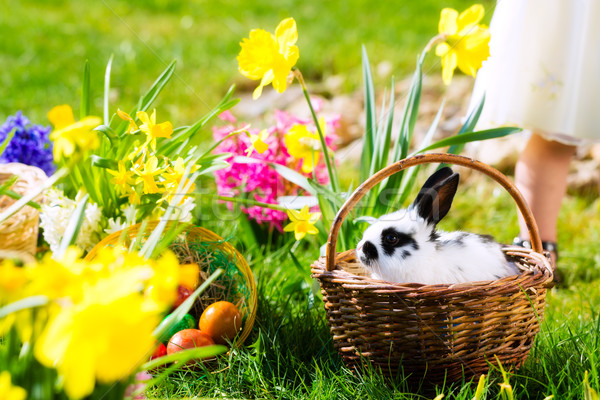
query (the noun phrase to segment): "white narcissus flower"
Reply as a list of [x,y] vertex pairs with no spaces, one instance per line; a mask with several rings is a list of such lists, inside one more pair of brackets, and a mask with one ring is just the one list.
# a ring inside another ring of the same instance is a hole
[[[40,221],[40,226],[43,230],[43,236],[53,252],[58,250],[69,220],[77,205],[77,201],[67,198],[60,189],[52,188],[46,192],[46,202],[41,206]],[[101,207],[94,203],[88,202],[79,234],[74,244],[85,251],[91,250],[100,240],[102,214]],[[80,191],[75,199],[80,199],[82,195]]]

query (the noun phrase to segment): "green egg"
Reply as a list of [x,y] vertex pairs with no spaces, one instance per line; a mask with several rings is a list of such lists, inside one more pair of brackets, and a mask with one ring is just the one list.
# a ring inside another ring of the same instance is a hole
[[[198,328],[195,319],[189,314],[185,314],[185,316],[177,323],[169,329],[161,340],[163,344],[167,345],[170,338],[176,333],[182,330],[187,329]],[[165,317],[165,319],[172,315],[170,314]]]

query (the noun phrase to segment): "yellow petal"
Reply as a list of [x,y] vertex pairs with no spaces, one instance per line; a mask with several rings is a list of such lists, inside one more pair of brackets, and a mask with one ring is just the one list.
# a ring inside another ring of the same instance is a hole
[[457,65],[457,55],[455,51],[451,51],[442,58],[442,75],[444,84],[449,85],[452,79],[454,71]]
[[264,74],[259,85],[255,90],[253,93],[253,99],[257,99],[262,93],[262,88],[272,82],[274,78],[274,74],[272,69],[271,69]]
[[297,212],[299,211],[292,209],[288,209],[290,210],[287,210],[288,217],[293,221],[301,221],[303,218],[301,212]]
[[284,231],[287,232],[295,231],[295,225],[298,223],[296,222],[291,222],[284,227]]
[[440,33],[450,35],[456,34],[457,30],[457,24],[458,12],[451,8],[445,8],[441,11],[441,15],[438,28]]
[[154,125],[152,129],[152,136],[156,138],[160,137],[165,138],[170,138],[172,134],[173,130],[173,128],[171,122],[167,121],[160,124]]
[[138,111],[136,114],[139,120],[141,120],[144,124],[148,125],[150,124],[150,120],[147,113],[143,111]]
[[457,30],[462,34],[467,34],[467,32],[475,27],[483,18],[485,14],[484,7],[480,4],[476,4],[461,13],[458,17],[457,22]]
[[282,20],[276,29],[275,33],[276,39],[279,45],[279,50],[281,54],[285,54],[290,46],[293,46],[296,42],[298,38],[296,23],[293,18],[288,18],[283,20]]
[[262,154],[263,153],[268,149],[268,145],[263,141],[259,138],[255,141],[254,146],[254,147],[258,153]]
[[306,232],[298,230],[296,230],[295,233],[295,238],[297,241],[301,240],[305,237],[306,233]]
[[60,105],[55,107],[49,111],[47,116],[50,121],[54,126],[55,130],[58,130],[75,123],[72,108],[68,105]]

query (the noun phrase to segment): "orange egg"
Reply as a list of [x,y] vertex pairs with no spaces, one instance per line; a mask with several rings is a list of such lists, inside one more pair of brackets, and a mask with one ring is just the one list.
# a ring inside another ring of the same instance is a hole
[[187,349],[206,346],[215,344],[212,338],[207,334],[196,329],[184,329],[174,334],[169,341],[166,351],[168,355]]
[[233,304],[227,301],[219,301],[208,306],[201,315],[199,322],[199,327],[201,331],[206,333],[211,336],[216,343],[223,344],[233,340],[241,329],[242,323],[242,318],[239,309]]

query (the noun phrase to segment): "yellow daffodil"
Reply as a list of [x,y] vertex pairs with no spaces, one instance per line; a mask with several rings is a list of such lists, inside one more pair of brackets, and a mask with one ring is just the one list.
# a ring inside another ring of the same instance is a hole
[[318,229],[314,225],[319,219],[321,215],[320,213],[310,213],[308,206],[304,206],[300,211],[290,209],[287,212],[288,216],[292,222],[284,227],[284,231],[289,232],[295,232],[295,240],[300,240],[305,237],[306,234],[318,234]]
[[[183,178],[186,167],[183,158],[179,157],[172,165],[168,167],[165,173],[163,174],[164,180],[163,184],[166,190],[164,196],[159,201],[167,200],[167,202],[171,202]],[[191,183],[185,193],[190,193],[194,191],[195,187],[195,183]],[[190,174],[198,170],[200,166],[196,165],[193,165],[190,170]],[[185,180],[184,187],[190,183],[189,177]],[[187,197],[184,195],[179,205],[183,204]]]
[[250,31],[249,38],[244,38],[240,44],[241,50],[237,58],[239,65],[239,70],[242,75],[254,80],[261,80],[259,86],[254,90],[253,98],[257,99],[261,95],[263,87],[272,83],[274,89],[281,93],[285,91],[289,74],[299,58],[299,49],[295,44],[298,37],[295,20],[289,17],[280,22],[274,35],[262,29],[254,29]]
[[122,119],[129,122],[129,124],[128,128],[126,132],[128,133],[132,133],[138,130],[139,130],[139,128],[132,117],[129,114],[118,109],[117,112],[118,116]]
[[106,171],[114,177],[109,181],[115,185],[118,193],[123,196],[125,195],[129,195],[133,189],[132,187],[135,183],[134,177],[134,172],[130,170],[126,169],[124,161],[120,160],[118,163],[118,170],[116,171],[108,169]]
[[0,305],[5,305],[15,300],[23,290],[28,280],[26,269],[15,265],[13,261],[9,259],[0,262]]
[[99,146],[100,141],[96,133],[92,130],[101,124],[101,118],[93,116],[88,116],[79,121],[75,121],[71,107],[68,105],[61,105],[53,108],[48,114],[48,118],[55,127],[49,137],[54,143],[53,153],[55,162],[59,160],[63,157],[69,157],[78,151],[86,151],[95,149]]
[[[321,145],[318,134],[319,133],[310,131],[305,125],[295,124],[290,129],[284,136],[284,142],[290,155],[296,159],[302,160],[302,172],[307,173],[311,173],[318,162],[320,157],[319,152],[321,149]],[[322,123],[322,128],[325,126]]]
[[250,134],[251,145],[246,151],[246,156],[250,156],[253,152],[255,150],[260,154],[264,153],[268,148],[268,144],[265,141],[269,135],[267,130],[261,130],[258,135]]
[[[67,395],[72,398],[81,398],[90,394],[95,386],[95,382],[110,383],[130,376],[151,353],[156,342],[152,334],[159,322],[162,313],[170,307],[176,296],[177,285],[183,281],[192,282],[194,270],[180,268],[176,256],[168,250],[159,260],[148,260],[136,253],[128,253],[123,246],[101,249],[92,261],[81,260],[79,252],[72,252],[60,260],[45,259],[35,268],[48,267],[67,269],[79,278],[78,291],[61,289],[63,297],[55,301],[48,320],[35,344],[34,355],[43,365],[57,369]],[[51,288],[55,285],[39,286],[37,294],[45,294],[51,289],[58,293],[58,288]],[[157,288],[151,299],[144,290],[150,286]],[[47,279],[48,275],[42,274],[40,279]],[[196,268],[195,272],[197,280],[198,272]]]
[[485,14],[484,6],[477,4],[459,14],[456,10],[449,8],[444,8],[441,13],[441,18],[439,22],[439,32],[444,41],[436,46],[436,54],[442,58],[442,72],[444,84],[448,85],[451,81],[456,66],[465,74],[475,77],[478,69],[489,56],[489,46],[490,34],[486,25],[479,24]]
[[83,301],[77,304],[63,307],[48,323],[46,328],[36,343],[34,350],[35,356],[44,366],[56,368],[59,374],[64,380],[65,391],[70,398],[81,398],[92,393],[96,380],[102,383],[109,383],[126,377],[132,374],[140,364],[146,360],[155,343],[152,333],[160,321],[160,314],[155,310],[149,312],[144,309],[144,297],[137,292],[122,297],[120,287],[133,283],[119,279],[121,275],[114,278],[108,278],[86,289]]
[[0,399],[9,400],[25,400],[27,395],[26,390],[20,387],[12,385],[11,380],[11,374],[7,371],[2,371],[0,374]]
[[172,123],[168,121],[158,124],[156,124],[156,110],[154,110],[150,117],[146,112],[138,111],[136,115],[143,123],[143,124],[139,126],[139,129],[147,135],[146,144],[150,144],[150,146],[155,152],[156,148],[156,138],[170,138],[173,132],[173,128]]
[[143,163],[143,169],[134,169],[135,174],[139,176],[138,177],[135,184],[142,182],[143,184],[143,188],[142,190],[144,194],[160,193],[160,191],[155,180],[155,176],[162,174],[165,170],[158,167],[158,160],[156,156],[150,156],[147,162]]

